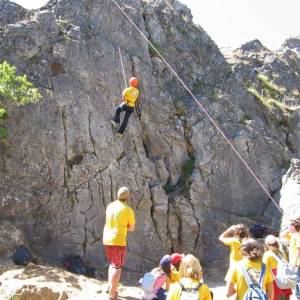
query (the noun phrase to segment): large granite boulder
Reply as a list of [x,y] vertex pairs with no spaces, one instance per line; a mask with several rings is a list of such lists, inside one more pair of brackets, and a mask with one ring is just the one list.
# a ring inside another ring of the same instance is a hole
[[[207,271],[220,269],[220,264],[228,255],[217,240],[220,233],[234,222],[250,224],[255,221],[270,223],[274,216],[265,213],[271,201],[222,136],[157,54],[111,1],[62,0],[50,2],[40,10],[34,11],[30,17],[18,22],[11,22],[1,30],[0,60],[6,60],[15,65],[20,73],[26,72],[43,94],[41,103],[21,107],[9,106],[9,117],[5,124],[9,133],[9,144],[0,148],[1,220],[15,220],[17,227],[25,233],[32,249],[49,263],[59,264],[59,258],[66,254],[79,254],[103,271],[106,265],[102,244],[102,233],[107,205],[115,199],[118,186],[127,185],[132,192],[129,204],[135,209],[137,222],[136,231],[129,234],[127,271],[133,274],[144,272],[157,264],[161,256],[174,251],[191,252],[199,256]],[[121,0],[120,5],[168,61],[207,111],[269,192],[274,194],[280,190],[282,177],[292,156],[287,144],[285,127],[278,124],[278,119],[273,120],[245,87],[240,78],[239,68],[227,63],[219,49],[202,28],[193,24],[189,9],[177,1],[156,1]],[[121,50],[126,77],[138,76],[141,90],[140,101],[141,116],[134,114],[131,118],[123,139],[118,139],[111,127],[110,121],[115,106],[119,103],[124,83],[118,48]],[[223,272],[210,272],[216,277],[223,278]],[[256,47],[256,56],[262,47]]]
[[291,164],[289,169],[283,178],[283,182],[282,187],[280,193],[280,205],[284,212],[282,220],[282,226],[284,227],[288,224],[289,220],[297,218],[300,216],[300,159],[292,159]]

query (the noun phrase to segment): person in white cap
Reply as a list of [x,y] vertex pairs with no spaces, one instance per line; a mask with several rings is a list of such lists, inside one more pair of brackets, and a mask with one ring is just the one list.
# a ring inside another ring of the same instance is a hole
[[289,224],[289,228],[281,233],[280,236],[289,240],[290,241],[289,250],[289,261],[292,266],[297,270],[298,276],[298,282],[296,286],[295,293],[296,299],[299,300],[300,298],[300,217],[296,217],[298,218],[292,219],[290,220]]
[[108,205],[106,211],[106,221],[103,234],[103,242],[107,259],[110,263],[108,273],[109,295],[109,299],[113,300],[117,298],[117,287],[119,283],[126,256],[127,234],[128,231],[134,231],[135,227],[135,218],[133,209],[126,204],[130,194],[128,187],[122,187],[118,190],[117,199]]
[[[280,249],[279,242],[278,238],[273,235],[268,235],[265,239],[265,245],[266,251],[264,252],[263,259],[263,263],[270,269],[274,276],[275,279],[277,274],[278,260],[280,258],[282,258],[286,260],[286,258],[284,254]],[[273,300],[289,300],[291,295],[292,295],[292,290],[290,289],[280,289],[277,285],[276,280],[273,281],[274,292],[274,296]]]

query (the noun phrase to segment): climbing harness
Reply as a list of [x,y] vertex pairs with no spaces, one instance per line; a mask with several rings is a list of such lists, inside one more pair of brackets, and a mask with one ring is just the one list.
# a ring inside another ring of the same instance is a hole
[[159,56],[166,65],[179,81],[182,85],[188,92],[201,109],[212,123],[217,130],[223,137],[241,161],[263,190],[269,198],[283,215],[283,211],[279,206],[266,188],[247,163],[239,153],[235,147],[230,141],[214,119],[210,115],[200,102],[194,95],[188,87],[170,65],[157,49],[153,44],[126,13],[123,9],[115,0],[111,0],[119,9],[122,13],[147,42]]

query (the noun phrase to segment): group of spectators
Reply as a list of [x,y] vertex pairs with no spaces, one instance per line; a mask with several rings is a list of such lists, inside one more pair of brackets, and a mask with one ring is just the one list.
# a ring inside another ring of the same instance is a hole
[[[292,293],[291,288],[283,289],[278,287],[276,281],[277,269],[279,260],[288,261],[296,274],[298,274],[298,282],[296,286],[295,293],[296,299],[300,299],[300,293],[299,289],[300,279],[300,218],[290,220],[288,228],[280,233],[279,238],[274,235],[269,235],[263,240],[264,247],[262,247],[261,242],[249,237],[248,229],[242,224],[232,226],[219,236],[219,240],[224,244],[230,246],[230,266],[225,278],[226,283],[226,296],[229,297],[236,294],[236,300],[242,300],[249,287],[246,277],[248,275],[253,283],[258,284],[260,275],[262,271],[263,266],[265,266],[264,275],[260,284],[262,289],[267,296],[267,300],[289,300]],[[288,251],[285,251],[288,244]],[[247,272],[246,276],[243,270]]]
[[[300,218],[290,220],[289,227],[278,236],[269,235],[263,240],[264,250],[261,242],[249,236],[248,228],[242,224],[233,225],[220,235],[219,240],[225,245],[230,246],[230,267],[225,277],[226,285],[226,294],[223,298],[235,296],[236,300],[242,300],[248,295],[250,286],[259,286],[266,300],[289,300],[293,292],[290,288],[280,289],[275,282],[279,258],[288,261],[298,277],[298,282],[294,291],[296,299],[300,299]],[[198,259],[192,254],[184,255],[177,252],[162,258],[158,266],[145,275],[140,281],[140,286],[145,300],[179,300],[184,299],[213,300],[213,295],[209,288],[203,281],[203,274],[201,265]],[[109,204],[106,210],[106,221],[103,236],[103,242],[107,258],[110,263],[108,274],[108,300],[117,300],[117,287],[119,283],[126,254],[126,239],[128,231],[133,231],[135,227],[135,219],[133,210],[126,204],[130,193],[127,187],[121,187],[117,194],[117,200]],[[289,244],[289,249],[286,254],[283,245]],[[149,286],[152,290],[149,293]]]

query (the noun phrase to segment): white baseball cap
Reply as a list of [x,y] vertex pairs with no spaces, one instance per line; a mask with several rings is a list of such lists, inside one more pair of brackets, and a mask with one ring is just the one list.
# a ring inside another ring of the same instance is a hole
[[278,242],[277,236],[276,238],[274,235],[268,235],[265,239],[265,244],[267,245],[271,245],[276,243],[277,242]]
[[119,189],[117,195],[117,199],[120,200],[127,200],[128,196],[129,198],[130,193],[128,188],[124,186],[120,188]]

